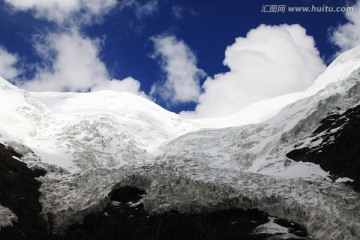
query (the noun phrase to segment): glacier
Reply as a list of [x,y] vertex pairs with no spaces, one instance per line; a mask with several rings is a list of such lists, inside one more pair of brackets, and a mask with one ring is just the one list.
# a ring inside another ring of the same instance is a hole
[[185,119],[164,109],[147,99],[132,94],[109,91],[81,93],[29,92],[17,88],[0,77],[0,142],[22,155],[22,159],[32,169],[46,169],[48,174],[38,178],[41,183],[41,203],[43,207],[42,217],[46,220],[51,231],[63,233],[68,226],[82,221],[85,215],[101,211],[109,201],[108,194],[115,188],[126,185],[139,186],[147,190],[143,203],[146,210],[152,213],[159,213],[171,210],[183,212],[197,212],[237,208],[246,209],[257,208],[275,217],[291,220],[306,228],[310,236],[316,239],[360,239],[360,195],[340,181],[333,181],[328,173],[318,165],[307,162],[295,162],[285,156],[294,145],[310,135],[323,119],[334,111],[344,111],[360,103],[360,46],[339,56],[314,83],[310,88],[304,91],[258,102],[232,115],[210,119]]

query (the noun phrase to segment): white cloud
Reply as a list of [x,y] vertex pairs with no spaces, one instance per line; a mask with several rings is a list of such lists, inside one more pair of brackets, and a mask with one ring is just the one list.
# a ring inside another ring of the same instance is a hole
[[172,103],[176,103],[197,102],[201,90],[199,83],[200,77],[205,75],[204,71],[196,67],[197,61],[195,55],[187,45],[182,41],[177,39],[173,36],[158,36],[152,38],[155,50],[153,57],[158,59],[162,69],[166,75],[166,81],[162,84],[156,83],[152,88],[151,95],[158,95],[163,99]]
[[331,37],[331,41],[335,44],[340,47],[340,52],[345,51],[360,45],[360,1],[356,1],[358,2],[352,7],[354,7],[354,11],[345,13],[345,17],[347,18],[349,22],[345,24],[340,26],[333,31]]
[[25,11],[30,10],[34,11],[35,15],[40,18],[44,18],[51,21],[54,21],[59,24],[63,24],[65,22],[70,21],[73,23],[86,23],[94,21],[95,18],[103,15],[116,6],[118,0],[5,0],[5,2],[11,5],[14,9],[19,10]]
[[0,76],[8,80],[11,80],[18,76],[19,73],[18,69],[14,66],[17,62],[18,60],[16,55],[10,53],[4,48],[0,46]]
[[50,21],[53,21],[60,25],[67,23],[72,25],[89,24],[95,21],[97,21],[112,9],[113,9],[117,6],[121,10],[127,7],[133,8],[137,17],[140,18],[151,15],[158,11],[158,1],[156,0],[143,1],[137,0],[5,0],[5,2],[12,6],[15,10],[26,11],[30,10],[34,12],[35,16],[39,18],[44,18]]
[[204,92],[199,98],[199,103],[196,108],[195,112],[183,112],[182,115],[186,117],[214,117],[229,114],[239,110],[248,105],[260,100],[288,93],[300,91],[305,89],[311,85],[319,74],[325,69],[325,65],[320,57],[313,38],[307,35],[305,29],[298,25],[286,25],[274,26],[260,25],[259,27],[248,32],[247,37],[239,37],[233,45],[227,47],[225,54],[224,64],[230,68],[229,72],[219,74],[207,79],[203,85]]
[[140,87],[140,83],[134,79],[128,78],[121,80],[112,79],[111,81],[105,65],[100,59],[98,55],[100,50],[99,44],[99,40],[92,40],[83,36],[74,28],[71,32],[52,34],[47,35],[43,42],[37,45],[37,51],[44,60],[49,63],[47,67],[38,68],[37,74],[34,79],[25,81],[17,84],[24,88],[33,91],[76,91],[85,92],[91,90],[102,90],[106,89],[130,92],[143,95],[143,93],[139,92]]

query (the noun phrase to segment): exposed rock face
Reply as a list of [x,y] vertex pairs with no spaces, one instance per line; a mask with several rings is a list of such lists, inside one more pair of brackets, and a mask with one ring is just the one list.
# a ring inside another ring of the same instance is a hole
[[339,113],[339,111],[335,111],[322,120],[320,126],[307,138],[303,139],[303,143],[295,145],[293,150],[287,154],[287,157],[297,161],[310,162],[318,164],[324,169],[331,172],[335,179],[346,177],[355,181],[352,184],[357,191],[360,191],[360,109],[360,105],[349,109],[343,113]]
[[26,164],[15,159],[16,158],[20,157],[20,155],[0,144],[0,205],[9,208],[17,217],[17,222],[13,222],[13,227],[9,226],[1,229],[0,234],[0,239],[45,239],[49,239],[45,224],[41,219],[39,215],[42,209],[41,205],[39,202],[40,193],[38,191],[41,183],[34,179],[42,173],[40,172],[36,173],[27,168]]

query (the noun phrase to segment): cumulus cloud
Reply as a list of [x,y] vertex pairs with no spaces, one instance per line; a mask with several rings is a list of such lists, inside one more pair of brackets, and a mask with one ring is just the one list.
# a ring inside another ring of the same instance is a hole
[[171,103],[176,103],[197,102],[201,91],[199,82],[201,77],[205,76],[205,72],[196,66],[197,60],[194,54],[188,46],[182,41],[177,39],[173,36],[158,36],[152,38],[154,45],[155,52],[152,58],[158,59],[161,67],[166,76],[166,80],[162,83],[158,83],[152,86],[151,95],[156,96],[157,95],[163,99]]
[[333,30],[331,36],[331,40],[335,45],[339,46],[341,52],[344,51],[348,50],[357,46],[360,45],[360,1],[356,1],[358,2],[353,6],[354,10],[355,11],[350,11],[345,13],[345,17],[348,19],[348,23],[345,24],[340,26]]
[[85,92],[91,90],[97,90],[110,89],[118,91],[125,91],[143,95],[140,91],[140,83],[136,80],[131,78],[127,78],[123,80],[110,79],[108,72],[105,65],[99,57],[100,46],[99,45],[100,40],[94,40],[84,37],[75,28],[72,31],[64,33],[53,33],[46,36],[42,43],[38,44],[36,48],[40,56],[49,64],[38,68],[37,73],[34,79],[21,82],[17,84],[24,88],[33,91],[74,91]]
[[16,55],[10,53],[4,48],[0,46],[0,76],[8,80],[12,80],[13,79],[19,75],[19,71],[18,70],[15,66],[18,60]]
[[98,17],[103,15],[116,6],[118,0],[6,0],[4,1],[17,10],[25,11],[29,10],[33,11],[35,15],[39,18],[44,18],[48,20],[53,21],[59,24],[70,21],[73,23],[86,23],[94,21]]
[[299,25],[286,25],[274,26],[260,25],[259,27],[248,32],[247,36],[237,38],[234,44],[226,48],[224,64],[230,68],[229,72],[217,74],[212,78],[209,77],[203,84],[204,93],[200,95],[198,104],[194,112],[183,112],[182,115],[186,117],[215,117],[229,114],[239,110],[250,104],[263,99],[269,98],[288,93],[304,90],[312,84],[318,75],[324,71],[325,66],[315,46],[314,39],[310,36],[306,35],[306,30]]

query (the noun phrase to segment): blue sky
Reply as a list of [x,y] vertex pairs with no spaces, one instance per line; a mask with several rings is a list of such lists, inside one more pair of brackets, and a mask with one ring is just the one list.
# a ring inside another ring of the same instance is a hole
[[[360,18],[358,12],[360,5],[356,1],[332,0],[301,1],[297,0],[191,0],[101,0],[0,0],[0,75],[22,88],[33,91],[94,91],[107,89],[132,92],[151,99],[170,111],[180,112],[187,117],[211,117],[229,114],[257,101],[279,95],[303,90],[310,85],[338,53],[360,44]],[[346,12],[289,12],[289,7],[337,7],[354,6],[354,10]],[[261,12],[270,6],[285,6],[285,12]]]

